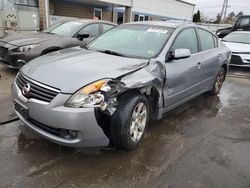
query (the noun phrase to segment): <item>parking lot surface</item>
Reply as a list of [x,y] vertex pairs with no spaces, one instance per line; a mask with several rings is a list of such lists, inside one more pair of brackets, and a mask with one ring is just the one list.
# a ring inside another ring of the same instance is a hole
[[[233,187],[250,187],[250,102],[250,87],[249,70],[234,69],[229,75],[219,96],[213,97],[204,94],[170,112],[160,121],[150,123],[145,139],[136,150],[128,152],[105,148],[75,149],[58,146],[39,137],[23,126],[17,121],[0,126],[0,187],[135,187]],[[0,67],[0,72],[2,76],[0,80],[0,116],[3,121],[14,117],[10,99],[9,88],[16,72]]]

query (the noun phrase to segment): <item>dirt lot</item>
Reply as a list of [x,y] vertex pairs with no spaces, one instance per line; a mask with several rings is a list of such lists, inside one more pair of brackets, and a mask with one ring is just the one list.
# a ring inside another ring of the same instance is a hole
[[[98,148],[88,149],[73,149],[59,146],[51,143],[37,136],[27,129],[18,121],[0,126],[0,187],[127,187],[226,187],[239,188],[250,187],[250,104],[250,70],[234,69],[226,80],[221,94],[217,97],[211,97],[205,94],[166,114],[165,119],[150,124],[145,139],[138,149],[131,152],[118,151],[111,149],[102,149]],[[9,88],[16,72],[0,68],[1,77],[0,82],[0,114],[1,120],[7,119],[13,116],[9,92]]]

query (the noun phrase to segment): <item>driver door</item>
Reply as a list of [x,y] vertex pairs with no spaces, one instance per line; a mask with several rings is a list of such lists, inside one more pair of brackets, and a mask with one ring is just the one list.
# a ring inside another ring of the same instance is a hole
[[187,58],[170,60],[165,64],[166,68],[166,78],[167,82],[166,83],[165,96],[165,101],[166,107],[170,107],[173,105],[177,105],[182,103],[185,99],[192,98],[193,95],[199,93],[200,89],[200,84],[201,80],[200,75],[201,70],[200,69],[200,63],[201,59],[200,59],[198,43],[197,36],[195,28],[186,28],[179,33],[172,45],[170,52],[174,52],[175,49],[189,49],[191,53],[191,56]]

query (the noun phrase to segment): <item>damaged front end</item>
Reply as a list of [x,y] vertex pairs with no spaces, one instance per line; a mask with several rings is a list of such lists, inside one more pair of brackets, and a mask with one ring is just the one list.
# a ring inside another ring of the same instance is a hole
[[81,108],[98,108],[102,110],[104,112],[110,114],[108,115],[112,115],[115,110],[114,105],[115,107],[116,101],[116,96],[119,92],[123,88],[125,84],[119,81],[110,79],[103,79],[90,84],[84,87],[79,90],[73,95],[71,96],[65,104],[66,107]]
[[146,95],[151,102],[152,112],[152,119],[160,119],[162,115],[161,110],[163,108],[164,102],[162,93],[165,83],[166,76],[165,75],[165,66],[160,62],[151,60],[147,66],[133,71],[119,77],[115,79],[111,79],[105,80],[105,83],[100,87],[98,92],[94,93],[94,95],[99,96],[100,100],[98,104],[95,105],[96,112],[105,114],[109,116],[113,115],[120,103],[119,98],[121,96],[128,92],[135,92]]
[[105,135],[111,140],[110,121],[113,115],[119,107],[122,101],[120,99],[126,94],[128,95],[133,92],[139,93],[147,96],[150,104],[150,115],[152,119],[160,119],[162,114],[163,101],[162,92],[165,82],[165,66],[160,63],[162,62],[150,60],[147,64],[136,69],[132,69],[126,73],[116,78],[112,78],[102,79],[94,82],[82,88],[72,95],[65,104],[66,107],[81,108],[94,108],[95,116],[96,120],[98,124],[102,129]]

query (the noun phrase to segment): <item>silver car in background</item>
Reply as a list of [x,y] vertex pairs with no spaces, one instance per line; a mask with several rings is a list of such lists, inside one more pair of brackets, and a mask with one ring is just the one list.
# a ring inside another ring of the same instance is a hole
[[248,31],[237,31],[229,34],[225,37],[222,40],[223,44],[229,48],[232,52],[232,58],[230,64],[230,65],[234,66],[245,67],[250,67],[250,32]]
[[54,52],[36,59],[24,66],[18,74],[12,87],[15,110],[21,121],[28,127],[45,138],[59,144],[72,147],[85,147],[106,146],[110,145],[127,150],[135,148],[143,138],[149,119],[161,119],[163,114],[176,107],[205,92],[215,95],[219,93],[226,76],[231,55],[230,51],[223,45],[213,33],[199,26],[184,23],[167,21],[165,22],[146,22],[123,24],[105,33],[83,48],[77,47]]

